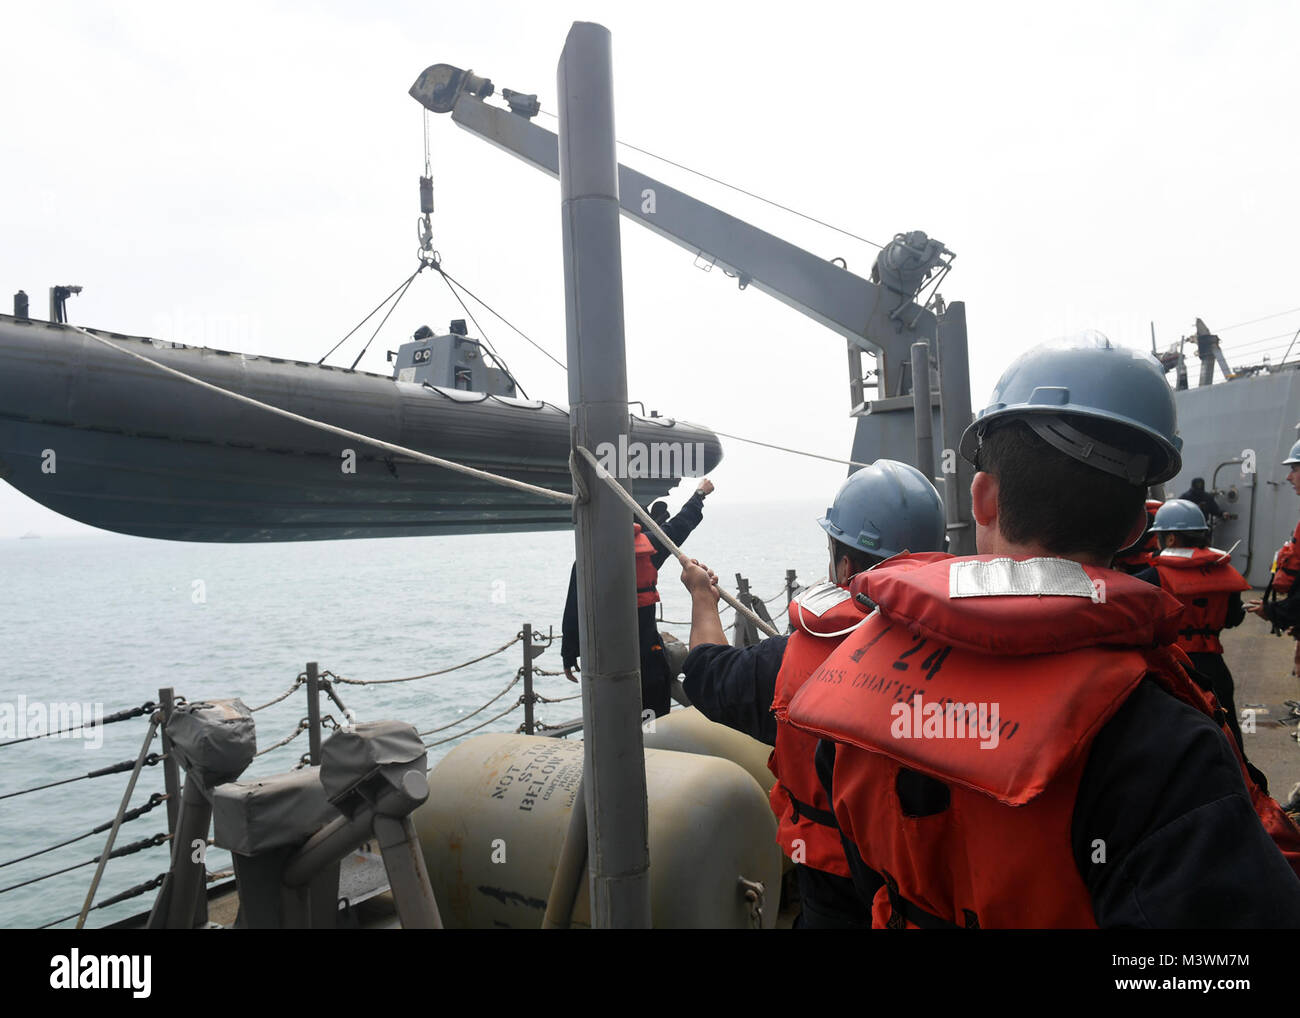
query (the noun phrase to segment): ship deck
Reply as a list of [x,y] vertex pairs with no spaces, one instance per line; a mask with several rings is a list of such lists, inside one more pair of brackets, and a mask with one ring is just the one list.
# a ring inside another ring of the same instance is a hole
[[[1242,732],[1247,756],[1268,778],[1270,794],[1282,803],[1286,801],[1292,789],[1300,780],[1300,745],[1293,736],[1297,728],[1297,721],[1290,717],[1285,700],[1300,700],[1300,678],[1291,673],[1295,663],[1296,641],[1290,637],[1270,635],[1268,623],[1250,614],[1240,626],[1221,633],[1225,660],[1234,677],[1236,705],[1239,713],[1248,708],[1257,708],[1255,733]],[[1257,590],[1243,593],[1243,600],[1259,599],[1263,592]]]
[[[1222,633],[1226,661],[1234,677],[1237,711],[1256,710],[1255,730],[1243,732],[1248,759],[1267,776],[1272,796],[1284,803],[1300,779],[1300,745],[1294,737],[1298,724],[1285,705],[1285,700],[1300,700],[1300,678],[1293,674],[1297,642],[1289,636],[1272,636],[1266,622],[1248,614],[1241,626]],[[349,899],[353,907],[350,924],[363,928],[393,928],[399,926],[379,855],[361,850],[345,862],[340,895]],[[232,883],[214,890],[209,906],[211,921],[225,926],[233,925],[238,906],[237,892]],[[794,911],[787,907],[777,921],[778,928],[790,926]],[[1257,590],[1242,594],[1244,600],[1258,599],[1263,593]],[[124,925],[143,925],[143,915]]]

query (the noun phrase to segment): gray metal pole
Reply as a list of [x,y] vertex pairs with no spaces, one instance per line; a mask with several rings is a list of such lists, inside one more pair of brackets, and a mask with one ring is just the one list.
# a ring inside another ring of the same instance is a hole
[[933,449],[932,414],[930,380],[929,347],[925,340],[911,344],[912,387],[916,450],[916,467],[932,482],[935,475]]
[[958,555],[974,555],[976,550],[970,490],[974,470],[957,452],[961,435],[972,419],[968,349],[964,302],[952,302],[939,318],[937,351],[941,394],[941,427],[944,450],[945,505],[948,510],[950,551]]
[[[587,791],[591,916],[595,928],[647,928],[650,924],[649,854],[645,767],[640,721],[641,701],[631,513],[581,456],[573,458],[590,498],[575,505],[575,537],[580,615],[584,725],[584,786]],[[597,450],[602,442],[617,443],[628,427],[627,391],[610,34],[603,26],[578,22],[571,27],[558,68],[559,147],[571,429],[574,446]]]
[[306,667],[307,683],[308,730],[310,762],[312,766],[319,766],[321,758],[321,738],[318,662],[309,662]]
[[183,806],[178,830],[174,838],[171,866],[171,894],[166,915],[166,926],[170,929],[194,929],[199,898],[203,897],[206,910],[206,844],[211,823],[212,806],[199,781],[193,773],[187,773],[182,793]]
[[373,823],[374,834],[379,845],[401,924],[403,929],[442,929],[440,915],[428,875],[417,832],[411,817],[407,815],[402,817],[376,816]]
[[179,766],[172,751],[172,746],[166,727],[174,708],[174,687],[159,688],[159,702],[161,709],[162,752],[166,755],[163,763],[164,783],[167,800],[168,835],[175,835],[180,811],[180,791],[181,787]]
[[525,623],[522,630],[523,656],[524,707],[525,711],[524,730],[526,734],[533,735],[535,726],[534,713],[532,627],[530,623]]
[[583,782],[580,778],[553,881],[547,899],[547,905],[541,929],[568,929],[571,923],[573,910],[579,891],[581,874],[587,863],[588,841],[587,815]]

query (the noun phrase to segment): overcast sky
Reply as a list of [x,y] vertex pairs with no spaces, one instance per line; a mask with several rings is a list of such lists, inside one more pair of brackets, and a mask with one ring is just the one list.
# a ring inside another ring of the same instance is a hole
[[[1300,321],[1293,243],[1298,230],[1295,56],[1300,7],[1282,3],[891,4],[388,3],[62,4],[6,8],[0,78],[0,298],[24,288],[41,316],[50,284],[82,284],[69,317],[90,327],[314,361],[414,268],[423,111],[405,92],[425,65],[448,61],[554,105],[556,62],[570,22],[594,19],[612,30],[619,137],[882,243],[901,230],[924,229],[958,253],[943,295],[967,303],[974,405],[981,406],[1003,366],[1030,344],[1088,327],[1149,350],[1151,322],[1162,347],[1191,331],[1197,315],[1220,333],[1234,365],[1281,354]],[[694,267],[690,253],[622,221],[630,396],[669,415],[838,457],[849,455],[852,435],[843,339],[766,296]],[[447,270],[562,359],[565,346],[558,183],[456,128],[447,117],[431,117],[436,243]],[[628,151],[623,161],[867,276],[874,249]],[[740,503],[835,491],[844,469],[727,442],[716,495]],[[463,314],[436,277],[421,277],[361,365],[386,374],[385,353],[424,322],[440,330]],[[566,403],[564,373],[493,319],[474,312],[531,395]],[[79,529],[0,485],[0,536]],[[331,363],[351,363],[356,339]]]

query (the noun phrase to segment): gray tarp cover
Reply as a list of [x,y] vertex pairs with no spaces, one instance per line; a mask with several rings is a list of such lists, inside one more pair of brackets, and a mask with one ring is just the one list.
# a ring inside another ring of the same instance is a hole
[[252,760],[256,750],[255,727],[251,713],[240,699],[203,701],[177,705],[166,725],[166,730],[181,765],[189,776],[196,777],[208,789],[239,777]]
[[328,797],[333,798],[347,790],[367,774],[384,765],[414,763],[426,754],[426,748],[412,725],[396,721],[361,722],[351,728],[338,730],[322,745],[321,779]]
[[223,784],[213,793],[214,840],[218,846],[243,855],[254,855],[277,847],[301,844],[320,828],[340,815],[328,801],[319,779],[319,768],[306,768],[260,779]]

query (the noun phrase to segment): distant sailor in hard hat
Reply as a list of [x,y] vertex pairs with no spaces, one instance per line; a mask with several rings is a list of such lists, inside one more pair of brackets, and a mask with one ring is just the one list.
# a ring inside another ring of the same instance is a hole
[[853,889],[848,865],[828,799],[813,767],[817,740],[778,722],[772,712],[781,711],[808,676],[866,616],[854,607],[846,587],[851,576],[901,553],[938,551],[944,547],[946,523],[942,503],[934,486],[916,467],[883,458],[849,476],[819,524],[827,532],[830,557],[829,580],[802,590],[789,606],[790,637],[771,637],[750,648],[728,647],[718,615],[716,577],[697,563],[683,570],[682,581],[692,593],[691,651],[685,663],[683,685],[694,706],[708,717],[775,747],[768,763],[777,778],[770,800],[779,821],[778,842],[795,864],[803,910],[797,925],[807,928],[870,927],[870,915]]
[[[1297,524],[1292,536],[1275,554],[1270,580],[1262,600],[1253,601],[1247,606],[1247,610],[1271,622],[1274,633],[1288,632],[1298,638],[1293,674],[1300,675],[1300,585],[1297,581],[1300,576],[1300,523]],[[1295,492],[1300,496],[1300,441],[1296,441],[1282,463],[1290,468],[1286,479]]]
[[1218,635],[1223,629],[1238,626],[1246,615],[1240,594],[1250,586],[1230,562],[1230,554],[1208,547],[1210,527],[1200,508],[1190,500],[1177,499],[1168,501],[1158,510],[1152,530],[1166,545],[1153,559],[1151,568],[1135,575],[1170,592],[1185,606],[1175,644],[1188,654],[1196,670],[1190,675],[1204,691],[1214,694],[1239,745],[1245,750],[1235,706],[1233,678],[1223,658],[1223,647]]
[[858,887],[871,891],[874,924],[884,927],[1069,927],[1300,926],[1300,834],[1272,800],[1246,779],[1234,740],[1184,670],[1185,655],[1172,646],[1183,608],[1164,591],[1108,567],[1116,550],[1132,543],[1143,528],[1145,488],[1173,477],[1181,467],[1173,396],[1155,359],[1093,335],[1036,348],[1014,361],[961,441],[960,452],[977,467],[971,493],[979,556],[940,558],[909,570],[905,559],[859,574],[849,588],[878,606],[797,692],[787,709],[790,724],[825,739],[818,753],[819,772],[831,775],[833,811],[848,844]]

